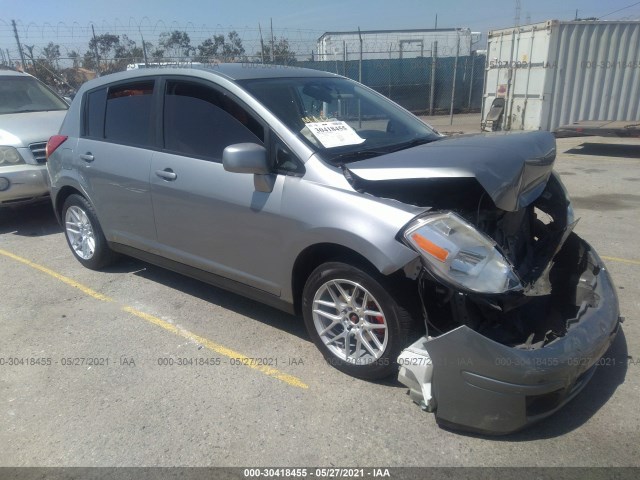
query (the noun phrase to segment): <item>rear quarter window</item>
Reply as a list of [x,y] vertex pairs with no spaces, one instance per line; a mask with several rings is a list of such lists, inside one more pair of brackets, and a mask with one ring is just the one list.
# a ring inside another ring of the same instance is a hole
[[84,135],[93,138],[104,138],[104,126],[106,103],[107,89],[104,88],[99,90],[94,91],[87,94],[87,101],[85,117]]
[[103,139],[110,142],[144,147],[153,145],[152,131],[152,116],[154,81],[139,81],[102,88],[88,93],[86,97],[86,101],[83,132],[84,136],[96,139]]

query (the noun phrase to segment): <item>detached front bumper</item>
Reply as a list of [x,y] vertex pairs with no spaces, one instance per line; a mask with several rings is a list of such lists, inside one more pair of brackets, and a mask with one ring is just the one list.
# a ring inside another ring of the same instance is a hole
[[576,286],[576,305],[580,307],[575,318],[567,320],[568,329],[565,335],[538,349],[526,350],[510,347],[491,340],[463,325],[436,338],[428,339],[424,337],[403,352],[398,359],[401,368],[399,380],[410,388],[411,398],[429,411],[435,410],[437,424],[447,427],[489,434],[505,434],[513,432],[552,414],[572,399],[588,383],[601,358],[613,341],[618,330],[620,321],[618,302],[614,287],[602,261],[587,243],[579,239],[588,257],[587,266]]
[[6,166],[0,168],[0,207],[36,202],[48,198],[49,194],[49,185],[46,166],[40,165],[20,164],[22,165]]

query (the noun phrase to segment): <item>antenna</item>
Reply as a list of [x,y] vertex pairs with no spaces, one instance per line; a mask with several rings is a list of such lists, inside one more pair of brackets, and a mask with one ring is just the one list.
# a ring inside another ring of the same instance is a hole
[[516,27],[520,25],[521,2],[520,0],[516,0],[515,15],[515,17],[514,22]]

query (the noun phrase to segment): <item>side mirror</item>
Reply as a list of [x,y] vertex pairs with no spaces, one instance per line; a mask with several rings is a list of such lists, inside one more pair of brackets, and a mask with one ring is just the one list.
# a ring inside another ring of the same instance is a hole
[[227,146],[224,150],[222,156],[223,166],[226,171],[238,173],[250,173],[262,175],[270,173],[270,168],[268,162],[268,158],[266,149],[260,145],[252,143],[240,143]]
[[272,191],[275,183],[276,175],[271,173],[267,151],[263,146],[252,143],[240,143],[227,146],[224,150],[222,155],[223,167],[226,171],[238,173],[245,173],[254,174],[254,186],[257,191],[268,193]]

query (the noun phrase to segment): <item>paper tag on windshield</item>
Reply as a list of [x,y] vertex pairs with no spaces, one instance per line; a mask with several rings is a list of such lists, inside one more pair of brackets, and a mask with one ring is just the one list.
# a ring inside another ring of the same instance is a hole
[[306,126],[325,148],[330,148],[342,146],[361,144],[366,140],[362,138],[344,121],[335,121],[306,123]]

